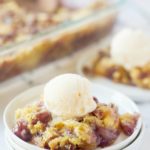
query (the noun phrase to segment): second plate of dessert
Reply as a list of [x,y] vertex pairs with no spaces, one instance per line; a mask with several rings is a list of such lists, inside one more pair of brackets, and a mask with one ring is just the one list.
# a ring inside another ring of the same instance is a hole
[[[150,65],[149,55],[148,46],[143,46],[142,46],[144,42],[146,44],[149,38],[141,31],[137,30],[125,29],[116,35],[112,41],[109,45],[103,46],[103,48],[95,48],[95,50],[93,50],[81,56],[80,60],[77,65],[77,72],[87,77],[88,77],[95,82],[115,89],[120,91],[129,96],[134,100],[139,102],[148,101],[150,100]],[[140,38],[143,40],[141,44],[138,44],[138,50],[136,44],[136,42],[137,44]],[[133,37],[134,40],[131,40],[130,37]],[[136,49],[136,51],[132,51],[132,49]],[[143,53],[140,55],[141,51]],[[136,56],[133,56],[133,52],[134,54]],[[117,43],[119,43],[118,47]]]

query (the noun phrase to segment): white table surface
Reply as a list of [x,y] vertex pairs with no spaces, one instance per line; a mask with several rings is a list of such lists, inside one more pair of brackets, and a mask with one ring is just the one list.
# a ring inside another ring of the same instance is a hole
[[[38,84],[43,83],[50,79],[50,77],[52,77],[60,73],[71,72],[75,72],[75,68],[76,58],[78,57],[78,53],[77,56],[72,56],[70,59],[67,58],[59,62],[54,63],[38,70],[37,70],[36,74],[34,71],[29,73],[27,73],[12,80],[2,83],[0,83],[0,134],[0,150],[7,150],[4,140],[4,130],[3,119],[2,117],[4,109],[11,99],[16,95],[22,91],[31,87]],[[133,7],[133,3],[131,4],[129,0],[129,3],[123,8],[121,13],[120,14],[120,19],[119,19],[117,28],[119,28],[123,26],[141,27],[144,29],[148,29],[149,27],[149,21],[147,21],[146,16],[138,12],[141,7],[137,9],[138,8]],[[141,150],[149,150],[150,148],[150,141],[149,143],[150,135],[150,103],[139,103],[136,105],[138,105],[142,115],[146,129],[144,140],[140,149]],[[137,22],[133,21],[132,20],[133,17],[136,18]],[[39,80],[36,80],[37,76],[38,73],[39,78],[40,76]],[[44,77],[43,74],[48,74]]]

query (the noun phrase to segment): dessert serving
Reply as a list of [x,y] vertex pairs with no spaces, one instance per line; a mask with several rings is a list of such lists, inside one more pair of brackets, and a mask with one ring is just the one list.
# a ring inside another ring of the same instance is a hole
[[103,103],[92,94],[91,89],[91,83],[85,78],[75,74],[65,74],[56,77],[48,82],[44,88],[43,94],[37,99],[32,101],[32,99],[29,104],[17,109],[15,113],[15,121],[12,130],[15,135],[24,141],[34,145],[38,147],[53,150],[94,150],[97,148],[111,147],[117,140],[122,133],[124,136],[124,140],[128,139],[134,132],[137,126],[139,119],[139,114],[135,112],[135,113],[128,112],[120,113],[120,109],[117,105],[113,104]]
[[[105,10],[110,8],[112,6],[107,1],[103,0],[96,0],[82,3],[82,7],[76,6],[76,1],[74,5],[70,6],[70,3],[65,0],[51,0],[51,7],[48,11],[38,10],[33,10],[32,7],[27,9],[23,4],[21,5],[16,2],[20,1],[26,4],[27,3],[31,3],[31,5],[35,5],[35,1],[26,1],[18,0],[16,1],[5,1],[0,4],[0,64],[0,81],[2,81],[25,71],[27,71],[46,63],[63,57],[99,39],[108,33],[111,29],[114,23],[116,14],[116,10],[112,11]],[[105,11],[103,15],[101,15],[101,11]],[[93,15],[97,12],[97,16]]]
[[150,38],[148,35],[140,30],[125,29],[121,31],[113,38],[109,48],[101,50],[95,55],[95,58],[90,66],[86,66],[86,64],[83,68],[83,72],[88,75],[105,77],[114,81],[120,83],[126,84],[143,88],[150,89],[150,43],[149,45]]

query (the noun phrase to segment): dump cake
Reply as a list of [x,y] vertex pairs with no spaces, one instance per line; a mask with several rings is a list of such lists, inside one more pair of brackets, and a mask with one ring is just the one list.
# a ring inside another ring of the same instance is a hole
[[[18,109],[15,114],[15,124],[13,130],[14,134],[26,142],[33,144],[42,148],[54,150],[78,150],[76,149],[85,150],[93,150],[98,147],[103,148],[112,145],[117,139],[121,133],[126,135],[127,137],[132,135],[136,126],[138,119],[139,115],[137,114],[123,113],[125,114],[119,114],[117,106],[113,104],[105,104],[100,102],[97,98],[92,96],[90,92],[89,86],[90,82],[86,79],[77,75],[70,74],[66,74],[57,77],[50,81],[45,87],[43,97],[39,100],[35,101],[28,105]],[[68,86],[68,88],[61,86],[65,84],[65,82]],[[61,89],[64,93],[63,95],[59,95]],[[53,92],[49,87],[54,88]],[[49,88],[49,97],[47,92]],[[57,108],[60,108],[60,114]],[[69,103],[70,107],[66,108]],[[73,110],[71,115],[71,107]],[[79,97],[79,90],[81,95]],[[53,97],[53,100],[49,99]],[[57,88],[60,86],[61,88]]]
[[[86,16],[92,12],[95,8],[93,4],[88,10],[84,8],[83,10],[79,9],[75,10],[70,10],[69,8],[62,5],[57,5],[53,11],[46,12],[42,11],[37,11],[35,12],[31,10],[27,11],[24,7],[19,5],[17,2],[13,1],[11,2],[5,2],[1,4],[0,5],[0,45],[1,47],[5,45],[7,45],[11,43],[22,41],[31,37],[35,34],[47,28],[54,27],[59,24],[66,21],[76,19],[76,20],[84,16],[82,14]],[[99,8],[107,7],[106,6],[104,2],[96,1],[99,6]],[[35,1],[34,4],[35,6]]]
[[[100,9],[102,11],[109,6],[106,1],[97,0],[92,4],[87,6],[81,9],[72,9],[62,4],[57,5],[53,11],[36,11],[36,12],[29,10],[28,11],[23,7],[22,7],[14,1],[8,2],[4,2],[0,4],[0,47],[2,48],[0,58],[0,82],[11,77],[19,74],[26,71],[30,70],[47,63],[61,58],[74,52],[88,45],[94,41],[98,40],[108,33],[111,29],[114,23],[116,15],[116,11],[106,12],[105,15],[100,15],[95,18],[91,15],[96,11],[100,13]],[[86,18],[85,20],[83,19],[80,18]],[[19,43],[20,44],[14,44]]]
[[112,41],[111,45],[109,48],[100,50],[97,54],[97,55],[91,66],[84,66],[83,69],[84,73],[93,75],[102,76],[110,79],[116,82],[121,83],[132,85],[139,87],[150,89],[150,43],[149,45],[150,38],[141,31],[134,31],[130,29],[125,29],[117,34]]

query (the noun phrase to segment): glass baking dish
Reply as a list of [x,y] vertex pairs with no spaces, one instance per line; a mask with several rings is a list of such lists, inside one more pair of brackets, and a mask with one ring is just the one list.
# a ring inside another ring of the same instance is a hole
[[55,27],[47,29],[35,35],[28,39],[18,43],[16,43],[0,48],[0,82],[1,82],[9,78],[24,72],[30,70],[47,63],[61,58],[74,52],[79,50],[88,45],[104,37],[108,33],[110,32],[112,28],[116,18],[117,12],[120,7],[124,1],[122,0],[113,0],[108,2],[108,6],[99,10],[94,11],[88,15],[76,20],[71,20],[65,21]]

